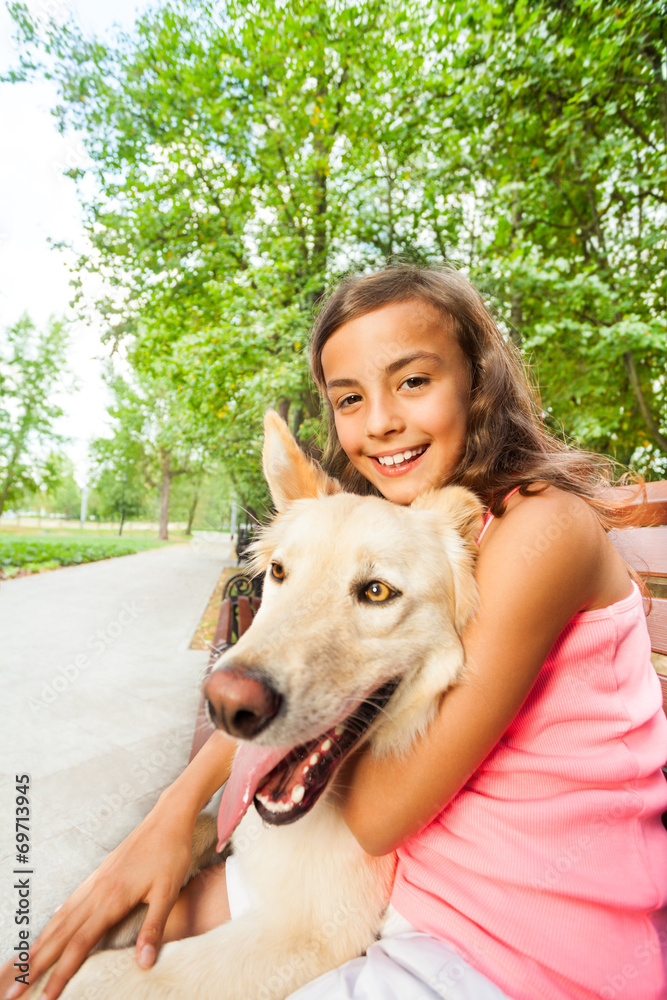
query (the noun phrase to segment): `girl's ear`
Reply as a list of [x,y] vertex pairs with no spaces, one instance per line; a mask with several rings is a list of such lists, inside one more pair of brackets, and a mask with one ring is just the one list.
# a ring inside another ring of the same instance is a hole
[[305,455],[290,432],[286,424],[274,410],[268,410],[265,416],[264,424],[263,468],[265,477],[276,509],[281,512],[291,505],[296,500],[334,494],[340,492],[341,488],[338,482],[330,477],[315,463]]

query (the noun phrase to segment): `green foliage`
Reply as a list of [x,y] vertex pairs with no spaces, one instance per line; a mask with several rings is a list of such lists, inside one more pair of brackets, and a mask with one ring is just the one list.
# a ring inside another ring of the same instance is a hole
[[80,538],[51,536],[15,535],[0,533],[0,575],[7,577],[15,575],[18,569],[31,572],[41,569],[73,565],[131,554],[151,548],[160,543],[152,539]]
[[32,72],[37,53],[60,89],[60,124],[81,131],[91,162],[87,215],[92,251],[80,264],[103,275],[115,288],[106,306],[110,337],[137,337],[132,360],[136,370],[170,388],[212,451],[220,453],[243,503],[262,504],[258,455],[262,414],[268,404],[280,407],[311,453],[317,453],[320,408],[308,382],[305,347],[314,308],[324,289],[350,268],[368,268],[393,258],[452,263],[466,269],[486,294],[505,329],[537,368],[546,421],[586,445],[664,476],[667,459],[667,263],[665,227],[667,220],[667,21],[663,0],[533,0],[446,0],[287,0],[279,4],[263,0],[167,0],[137,21],[136,34],[107,42],[85,38],[73,23],[40,27],[21,2],[10,5],[26,43],[25,73]]
[[53,451],[47,455],[43,465],[42,476],[39,490],[26,492],[22,500],[22,507],[36,512],[43,510],[49,514],[58,514],[70,520],[79,519],[81,507],[81,491],[74,477],[74,464],[63,452]]
[[65,382],[65,352],[67,337],[65,323],[51,319],[46,331],[38,331],[26,314],[16,324],[4,331],[4,342],[0,346],[0,516],[9,502],[17,503],[26,495],[53,484],[55,471],[50,453],[44,453],[44,447],[60,440],[53,428],[53,421],[63,413],[53,398]]

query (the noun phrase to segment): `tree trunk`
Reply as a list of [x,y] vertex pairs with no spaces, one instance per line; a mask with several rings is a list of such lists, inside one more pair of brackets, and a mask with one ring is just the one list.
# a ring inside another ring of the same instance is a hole
[[623,361],[630,383],[635,398],[646,427],[651,438],[661,451],[667,454],[667,436],[663,434],[657,422],[654,418],[640,382],[634,357],[632,351],[626,351],[623,356]]
[[22,450],[27,429],[28,421],[28,415],[26,411],[22,420],[14,440],[14,444],[11,457],[6,468],[6,472],[4,481],[0,495],[0,518],[3,514],[9,493],[14,481],[14,471]]
[[161,473],[160,496],[160,513],[159,540],[168,540],[168,527],[169,499],[171,475],[170,468],[170,452],[161,451],[160,459]]
[[191,506],[189,511],[187,527],[185,532],[186,536],[192,536],[192,527],[198,502],[199,493],[198,488],[196,488]]
[[278,412],[280,416],[286,423],[288,422],[290,406],[291,406],[291,400],[283,396],[278,403]]

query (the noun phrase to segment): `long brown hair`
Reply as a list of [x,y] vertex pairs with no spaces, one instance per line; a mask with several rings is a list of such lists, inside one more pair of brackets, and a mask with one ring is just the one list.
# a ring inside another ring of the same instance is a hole
[[311,341],[311,372],[324,398],[328,416],[328,442],[323,461],[329,472],[340,479],[346,490],[361,494],[378,492],[353,466],[343,451],[336,432],[333,411],[326,394],[321,355],[326,341],[344,324],[384,306],[420,299],[436,308],[455,335],[468,361],[470,378],[470,401],[464,454],[447,481],[468,487],[499,517],[504,511],[503,497],[517,485],[523,494],[539,490],[535,483],[548,483],[582,497],[594,508],[606,530],[627,523],[632,517],[625,502],[603,496],[603,491],[612,485],[613,463],[605,457],[572,448],[549,433],[544,426],[541,408],[518,348],[504,338],[478,292],[463,275],[450,268],[426,268],[400,263],[372,274],[347,276],[325,301],[316,318]]

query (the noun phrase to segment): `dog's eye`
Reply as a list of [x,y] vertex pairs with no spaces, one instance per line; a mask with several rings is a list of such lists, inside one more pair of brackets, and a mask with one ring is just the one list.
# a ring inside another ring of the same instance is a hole
[[274,561],[271,565],[271,574],[272,578],[278,581],[282,581],[285,577],[285,571],[283,565]]
[[384,583],[380,581],[372,581],[363,588],[361,595],[362,599],[367,601],[376,603],[380,602],[384,602],[396,596],[397,592],[392,589]]

